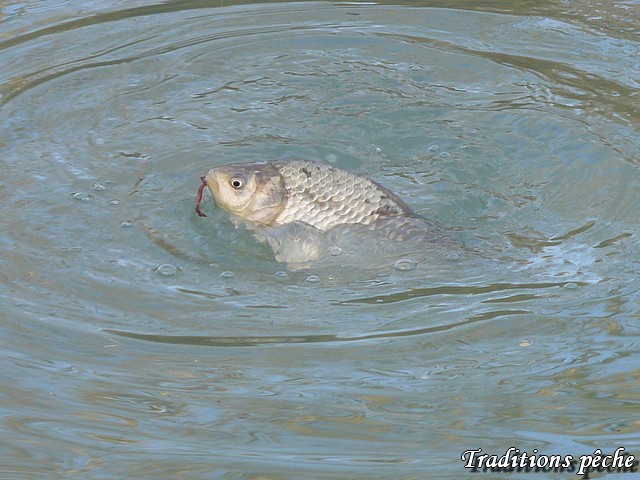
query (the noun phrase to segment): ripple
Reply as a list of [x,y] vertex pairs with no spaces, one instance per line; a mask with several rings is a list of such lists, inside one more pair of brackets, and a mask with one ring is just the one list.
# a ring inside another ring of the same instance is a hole
[[[383,295],[346,300],[340,303],[348,304],[357,303],[375,304],[400,302],[416,298],[429,297],[436,295],[463,295],[468,296],[499,292],[507,290],[526,290],[531,289],[535,290],[564,287],[569,284],[577,286],[587,286],[587,283],[571,282],[545,282],[547,283],[523,284],[496,284],[477,286],[459,286],[453,285],[411,289],[406,291]],[[537,298],[534,296],[528,298]]]
[[472,316],[462,321],[453,323],[425,328],[348,336],[343,336],[332,334],[289,336],[285,335],[277,336],[251,336],[244,337],[240,336],[218,337],[174,335],[174,336],[138,333],[125,331],[104,329],[106,333],[148,342],[181,345],[227,347],[246,347],[267,344],[295,344],[318,343],[351,342],[376,340],[384,338],[411,337],[446,331],[477,322],[485,321],[503,317],[507,317],[530,314],[529,310],[494,310]]
[[[633,436],[638,382],[635,374],[639,217],[637,125],[638,44],[627,5],[530,5],[442,4],[443,8],[384,4],[276,3],[178,2],[123,8],[115,3],[85,4],[80,15],[70,2],[52,1],[33,6],[8,6],[0,49],[0,167],[3,171],[3,290],[2,347],[22,360],[0,356],[7,413],[2,432],[9,453],[32,474],[44,465],[57,465],[61,476],[123,477],[135,470],[144,475],[206,477],[221,469],[243,478],[271,472],[271,476],[394,477],[459,477],[459,460],[451,455],[483,437],[483,450],[551,445],[557,450],[627,441]],[[206,222],[193,214],[194,187],[203,173],[221,163],[307,157],[373,177],[424,216],[438,220],[466,243],[453,263],[435,254],[368,249],[354,261],[347,244],[326,248],[330,268],[285,271],[269,249],[208,201]],[[134,449],[136,461],[107,462],[105,454]],[[391,259],[384,270],[373,265],[386,255]]]

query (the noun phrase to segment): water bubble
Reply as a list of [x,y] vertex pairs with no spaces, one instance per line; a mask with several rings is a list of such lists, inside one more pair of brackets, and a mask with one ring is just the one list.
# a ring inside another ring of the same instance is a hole
[[428,148],[429,153],[430,152],[434,152],[438,151],[440,147],[436,144],[433,145]]
[[571,282],[564,284],[564,288],[571,290],[575,289],[579,286],[575,283]]
[[233,272],[229,271],[225,271],[220,274],[220,277],[225,278],[232,278],[236,275]]
[[129,221],[123,221],[120,223],[120,227],[123,228],[129,228],[133,226],[133,222]]
[[400,271],[407,271],[412,270],[416,268],[416,264],[411,260],[409,259],[400,259],[395,263],[394,268],[395,270]]
[[113,179],[105,179],[103,183],[109,185],[113,183]]
[[459,251],[449,251],[444,254],[445,259],[448,261],[455,262],[461,260],[463,254]]
[[95,182],[97,183],[93,183],[92,188],[93,190],[97,191],[101,191],[106,189],[106,187],[101,183]]
[[178,270],[179,269],[175,266],[171,264],[162,264],[155,269],[158,273],[164,276],[171,276],[176,274]]
[[337,256],[341,254],[343,251],[344,250],[340,247],[336,245],[332,245],[327,248],[328,253],[333,256]]
[[106,202],[110,205],[117,205],[121,202],[117,199],[113,199]]
[[316,284],[321,282],[320,277],[316,275],[309,275],[305,280],[306,283]]
[[94,198],[93,197],[92,195],[84,192],[74,192],[71,194],[73,198],[81,201],[90,201]]
[[283,271],[279,271],[275,273],[274,276],[277,279],[285,279],[289,276],[287,272]]
[[445,151],[446,152],[441,152],[438,156],[438,158],[443,159],[447,159],[451,158],[451,154],[450,153]]
[[328,163],[336,163],[337,161],[337,156],[334,154],[328,154],[325,158]]

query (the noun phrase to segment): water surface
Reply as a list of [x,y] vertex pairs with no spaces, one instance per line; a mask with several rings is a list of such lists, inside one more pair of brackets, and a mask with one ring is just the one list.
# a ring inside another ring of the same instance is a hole
[[[523,451],[576,456],[621,447],[640,456],[638,348],[638,158],[640,58],[636,2],[384,2],[380,3],[88,2],[43,1],[0,6],[0,165],[2,176],[0,414],[0,476],[8,478],[465,478],[461,452],[476,448],[498,455],[513,445]],[[292,272],[209,202],[205,220],[192,211],[200,176],[216,164],[298,157],[326,162],[376,179],[422,214],[448,226],[465,241],[466,253],[455,261],[435,256],[412,269],[330,268]]]

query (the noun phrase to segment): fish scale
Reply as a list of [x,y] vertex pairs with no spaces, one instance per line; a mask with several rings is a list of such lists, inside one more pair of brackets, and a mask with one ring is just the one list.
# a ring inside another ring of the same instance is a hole
[[414,215],[412,213],[392,199],[390,193],[369,179],[326,165],[317,164],[313,162],[293,160],[293,161],[272,162],[282,177],[288,194],[285,206],[282,212],[274,221],[279,224],[303,222],[322,230],[328,230],[338,225],[349,223],[369,225],[375,222],[381,215],[381,210],[387,215]]

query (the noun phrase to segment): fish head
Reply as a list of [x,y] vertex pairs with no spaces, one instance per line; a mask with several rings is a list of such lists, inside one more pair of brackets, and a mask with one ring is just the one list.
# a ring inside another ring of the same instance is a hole
[[234,164],[217,167],[210,170],[207,174],[205,179],[208,187],[218,205],[225,210],[245,220],[265,225],[270,225],[285,207],[287,194],[283,178],[275,167],[268,163],[254,163],[252,164]]

